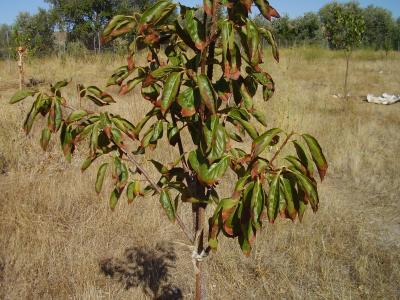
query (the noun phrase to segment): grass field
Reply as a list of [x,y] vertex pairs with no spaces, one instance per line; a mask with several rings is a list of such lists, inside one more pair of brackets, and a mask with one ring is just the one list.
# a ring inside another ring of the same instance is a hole
[[[321,210],[315,215],[307,211],[303,225],[283,220],[272,226],[268,224],[258,238],[254,249],[249,259],[242,255],[236,241],[223,239],[219,251],[208,259],[208,299],[400,299],[400,104],[385,106],[365,103],[361,98],[368,93],[400,93],[400,53],[355,52],[351,65],[350,84],[351,98],[347,101],[331,96],[342,92],[345,61],[340,54],[318,49],[282,50],[280,65],[272,62],[267,67],[277,85],[276,95],[267,104],[257,97],[257,104],[267,112],[270,126],[310,133],[318,138],[326,153],[330,166],[326,180],[321,186]],[[79,169],[84,153],[78,152],[71,165],[65,162],[57,146],[52,143],[47,153],[40,150],[38,125],[30,136],[24,137],[21,127],[29,102],[11,106],[7,101],[18,87],[16,65],[9,62],[0,62],[0,239],[0,299],[137,299],[193,297],[194,273],[188,248],[182,244],[184,237],[176,227],[168,222],[155,198],[142,199],[129,206],[122,200],[114,212],[109,211],[106,191],[100,198],[94,192],[95,167],[82,174]],[[74,87],[77,82],[103,85],[111,71],[122,63],[122,58],[103,55],[85,57],[79,60],[69,58],[33,59],[26,66],[27,76],[52,82],[66,78],[73,80],[67,96],[76,99]],[[119,102],[109,109],[137,122],[149,107],[137,91],[124,97],[117,97]],[[174,154],[168,146],[146,156],[159,158]],[[185,221],[190,221],[189,209],[180,208]],[[157,172],[150,173],[156,179]],[[168,243],[170,239],[179,243]]]

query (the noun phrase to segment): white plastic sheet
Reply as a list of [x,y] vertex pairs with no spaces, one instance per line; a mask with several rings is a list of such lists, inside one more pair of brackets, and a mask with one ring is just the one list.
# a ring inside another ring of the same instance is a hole
[[371,94],[368,94],[367,97],[367,102],[371,103],[382,104],[386,105],[393,104],[399,101],[400,101],[400,95],[393,95],[385,93],[381,95],[383,96],[375,96]]

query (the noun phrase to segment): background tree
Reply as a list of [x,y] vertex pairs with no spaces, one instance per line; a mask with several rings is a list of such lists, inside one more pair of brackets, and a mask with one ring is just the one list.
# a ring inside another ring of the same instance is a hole
[[11,50],[12,40],[11,42],[12,36],[12,27],[6,24],[0,24],[0,59],[10,58],[11,54]]
[[39,9],[38,13],[34,15],[22,12],[17,17],[13,29],[12,41],[13,43],[13,48],[20,46],[27,47],[29,55],[44,55],[52,53],[54,46],[54,35],[53,37],[55,22],[53,16],[47,11],[43,9]]
[[293,21],[294,25],[293,25],[296,38],[308,44],[313,44],[319,42],[323,39],[322,26],[319,15],[315,13],[305,13],[304,16],[297,18]]
[[271,26],[272,24],[272,29],[274,33],[278,38],[278,40],[282,46],[290,46],[294,44],[296,40],[296,38],[294,26],[292,22],[289,17],[289,16],[286,15],[278,19],[273,20]]
[[393,36],[394,48],[395,49],[398,51],[400,51],[400,18],[398,18],[394,26]]
[[327,5],[320,10],[321,19],[324,24],[325,33],[332,49],[344,50],[346,58],[346,67],[344,85],[344,97],[348,100],[348,86],[349,64],[352,51],[357,47],[361,45],[361,43],[365,29],[365,21],[361,9],[357,3],[340,4],[336,2]]
[[58,25],[60,29],[69,33],[68,38],[71,41],[79,41],[85,44],[88,49],[99,50],[100,48],[100,34],[102,29],[112,17],[117,14],[128,14],[142,11],[145,7],[154,3],[154,0],[147,1],[139,0],[124,0],[120,1],[116,0],[83,0],[79,1],[63,0],[46,0],[50,5],[52,13],[56,16]]
[[363,11],[364,18],[365,22],[365,33],[363,37],[363,42],[366,46],[371,47],[377,50],[381,49],[388,50],[393,48],[393,32],[395,28],[395,22],[391,12],[383,8],[378,7],[370,5],[366,8]]

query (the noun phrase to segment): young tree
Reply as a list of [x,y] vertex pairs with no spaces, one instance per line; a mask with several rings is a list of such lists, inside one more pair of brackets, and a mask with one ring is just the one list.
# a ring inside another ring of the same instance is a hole
[[335,2],[324,6],[320,11],[321,19],[325,26],[325,33],[332,48],[345,51],[346,61],[346,68],[344,84],[344,97],[348,100],[348,86],[349,64],[351,55],[354,48],[360,46],[365,28],[365,21],[360,7],[355,3],[340,4]]
[[[279,58],[274,37],[270,31],[259,27],[248,17],[253,1],[205,1],[203,7],[204,14],[202,20],[195,17],[197,9],[180,5],[180,15],[172,24],[164,23],[177,6],[168,0],[161,0],[140,14],[129,16],[119,15],[113,18],[103,31],[103,41],[108,42],[121,35],[134,31],[135,39],[130,43],[127,64],[118,68],[108,81],[108,85],[119,85],[122,96],[138,86],[144,99],[153,103],[151,110],[135,125],[123,117],[101,110],[97,112],[81,109],[74,109],[62,95],[62,88],[69,83],[64,81],[51,86],[50,92],[27,90],[15,93],[10,102],[15,103],[29,96],[36,97],[24,123],[26,134],[30,132],[37,115],[47,116],[48,124],[42,131],[40,142],[45,150],[52,136],[59,135],[62,149],[67,160],[71,160],[74,150],[88,140],[88,156],[81,166],[84,171],[96,160],[103,160],[97,172],[95,191],[100,193],[110,167],[114,186],[109,199],[111,209],[115,208],[124,190],[129,204],[138,196],[157,194],[169,220],[177,223],[192,246],[196,273],[196,299],[205,298],[203,263],[211,250],[217,250],[220,235],[236,239],[245,255],[249,255],[256,237],[266,218],[273,224],[279,214],[294,221],[298,216],[301,222],[308,204],[315,213],[319,205],[315,167],[322,182],[328,166],[318,141],[310,135],[284,131],[278,128],[266,128],[266,116],[253,102],[259,86],[265,102],[273,96],[275,88],[272,77],[261,68],[263,54],[260,44],[262,35],[271,43],[275,59]],[[177,157],[169,162],[150,160],[161,174],[156,182],[136,157],[159,146],[162,138],[177,149]],[[116,103],[111,95],[98,87],[80,85],[80,96],[93,102],[101,108]],[[221,195],[217,184],[224,179],[227,172],[236,173],[237,179],[230,195]],[[193,230],[184,223],[178,212],[178,205],[187,203],[192,210],[194,218]],[[256,0],[255,4],[266,19],[279,16],[276,10],[265,1]],[[139,46],[148,50],[147,63],[142,66],[136,64],[134,58]],[[227,5],[228,16],[217,21],[217,11],[221,5]],[[182,134],[191,138],[191,142],[183,143]],[[294,154],[289,154],[285,147],[293,146]],[[213,212],[206,223],[207,208]],[[251,148],[245,146],[251,138]],[[141,178],[148,183],[143,186]],[[252,120],[259,122],[257,127]]]

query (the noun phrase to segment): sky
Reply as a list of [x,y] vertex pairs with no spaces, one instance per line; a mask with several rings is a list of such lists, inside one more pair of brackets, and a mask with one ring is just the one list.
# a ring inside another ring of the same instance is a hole
[[[12,24],[19,12],[24,11],[31,13],[37,12],[38,7],[48,8],[48,5],[42,0],[15,0],[11,1],[7,0],[0,0],[0,23]],[[302,15],[306,12],[313,11],[318,11],[322,6],[331,1],[327,0],[270,0],[270,3],[279,11],[281,15],[287,14],[291,17],[297,17]],[[370,5],[380,6],[390,10],[396,18],[400,16],[400,0],[359,0],[358,2],[364,7]],[[181,4],[192,5],[201,4],[202,0],[181,0]],[[343,3],[348,1],[339,1]]]

